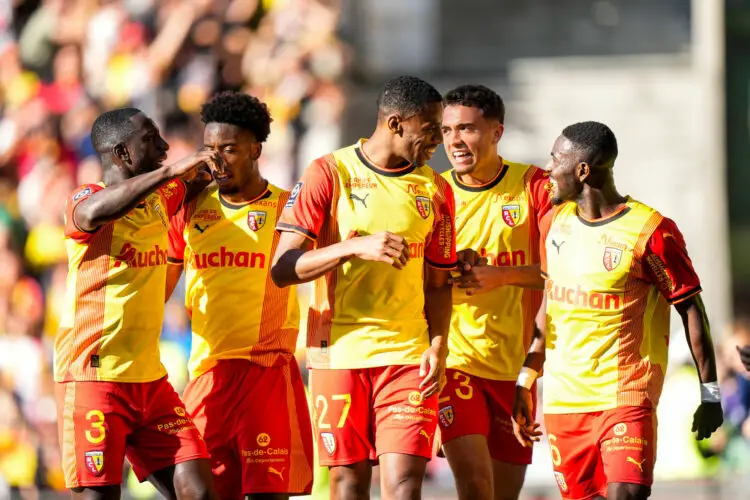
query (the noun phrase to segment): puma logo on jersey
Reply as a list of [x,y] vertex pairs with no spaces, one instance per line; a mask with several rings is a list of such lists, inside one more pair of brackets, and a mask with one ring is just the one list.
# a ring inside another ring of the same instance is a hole
[[361,202],[364,208],[367,208],[366,201],[367,198],[369,197],[370,193],[368,193],[363,197],[365,198],[361,198],[357,195],[351,192],[350,197],[351,200],[355,200]]
[[282,481],[284,480],[283,476],[284,470],[285,472],[285,467],[283,467],[280,471],[273,467],[268,467],[268,473],[273,475],[277,475],[280,479]]
[[207,225],[202,228],[196,223],[194,226],[194,228],[200,232],[202,234],[203,234],[205,230],[210,226],[208,225]]
[[643,474],[643,465],[646,461],[645,457],[642,461],[639,462],[631,457],[629,455],[626,459],[626,462],[634,464]]
[[553,238],[551,244],[557,249],[558,256],[560,252],[560,248],[565,242],[566,241],[562,241],[558,244]]

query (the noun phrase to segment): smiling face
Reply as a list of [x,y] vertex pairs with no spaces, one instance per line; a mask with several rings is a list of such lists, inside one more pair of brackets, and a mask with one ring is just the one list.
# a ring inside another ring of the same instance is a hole
[[454,105],[448,105],[444,110],[442,122],[442,133],[444,146],[449,159],[457,174],[461,175],[470,174],[475,171],[478,165],[493,162],[497,155],[497,145],[503,133],[503,126],[498,120],[485,118],[481,109],[472,106]]
[[551,159],[547,166],[550,176],[550,180],[552,187],[552,203],[557,204],[576,200],[582,192],[585,177],[589,174],[589,169],[584,152],[577,148],[573,142],[561,135],[554,143],[551,154]]
[[396,134],[395,152],[406,160],[417,165],[422,165],[430,159],[442,140],[440,132],[440,126],[442,115],[442,103],[437,102],[427,105],[424,110],[405,119],[395,114],[389,118],[389,125],[392,129],[401,126],[402,134]]
[[222,165],[211,166],[211,172],[222,194],[234,194],[242,190],[244,186],[251,182],[257,166],[257,161],[260,155],[262,146],[255,138],[251,132],[231,124],[211,122],[207,124],[204,130],[204,147],[218,153],[222,160]]

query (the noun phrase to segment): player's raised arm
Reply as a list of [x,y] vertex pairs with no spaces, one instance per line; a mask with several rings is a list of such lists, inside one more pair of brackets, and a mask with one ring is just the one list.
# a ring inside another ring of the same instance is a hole
[[715,356],[708,319],[703,302],[700,296],[701,290],[700,282],[688,255],[682,234],[672,220],[663,218],[651,236],[645,249],[646,273],[667,301],[675,307],[682,319],[689,347],[698,371],[701,387],[701,404],[695,414],[692,431],[697,433],[697,439],[708,438],[723,422]]

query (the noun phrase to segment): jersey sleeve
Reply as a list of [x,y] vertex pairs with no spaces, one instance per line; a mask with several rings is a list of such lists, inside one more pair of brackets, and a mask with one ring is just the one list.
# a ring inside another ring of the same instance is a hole
[[329,164],[330,159],[322,158],[314,161],[305,171],[301,179],[293,188],[276,227],[277,231],[285,231],[298,233],[312,240],[316,240],[323,224],[330,211],[334,193],[334,180]]
[[425,260],[431,267],[448,270],[454,269],[457,264],[455,224],[455,203],[454,194],[450,185],[439,175],[435,173],[439,188],[433,199],[434,211],[434,222],[433,229],[425,248]]
[[178,212],[183,205],[187,191],[185,184],[180,180],[176,179],[168,182],[159,188],[159,192],[164,199],[167,207],[168,215],[171,219]]
[[533,172],[528,183],[528,188],[532,206],[538,227],[541,227],[541,221],[552,208],[551,197],[551,186],[548,172],[538,167],[532,166]]
[[186,247],[185,234],[185,229],[191,217],[195,203],[195,200],[188,205],[184,205],[174,216],[170,218],[170,223],[168,233],[169,240],[168,257],[169,262],[178,264],[183,262]]
[[663,218],[652,234],[646,246],[643,257],[644,263],[643,268],[648,279],[656,286],[667,301],[671,304],[675,304],[685,300],[701,292],[700,280],[694,269],[688,254],[683,236],[672,219]]
[[87,184],[79,187],[73,192],[66,202],[66,207],[64,217],[65,224],[64,229],[64,236],[80,242],[88,242],[96,231],[86,231],[80,228],[76,222],[76,210],[81,203],[95,193],[104,189],[102,186],[95,184]]
[[542,276],[547,280],[547,263],[546,240],[549,233],[554,215],[554,210],[549,209],[542,217],[539,223],[539,230],[540,234],[539,243],[539,251],[541,270]]

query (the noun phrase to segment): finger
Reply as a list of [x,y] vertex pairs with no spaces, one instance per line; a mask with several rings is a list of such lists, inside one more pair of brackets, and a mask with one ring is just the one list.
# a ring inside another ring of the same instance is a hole
[[476,265],[477,267],[486,266],[488,263],[488,259],[483,257],[481,258],[480,258]]
[[424,390],[422,392],[422,400],[427,399],[439,393],[439,385],[438,383],[434,383]]
[[458,285],[458,288],[481,288],[480,282],[474,279],[468,278],[470,279],[461,280]]
[[473,268],[477,259],[477,253],[472,250],[467,250],[466,254],[465,263]]
[[[423,377],[427,374],[430,367],[430,358],[428,352],[425,352],[422,356],[420,364],[419,377]],[[421,384],[420,387],[421,389]]]
[[436,364],[435,360],[429,359],[427,365],[427,369],[423,379],[420,384],[419,388],[422,389],[426,386],[430,384],[438,384],[438,379],[436,376]]

